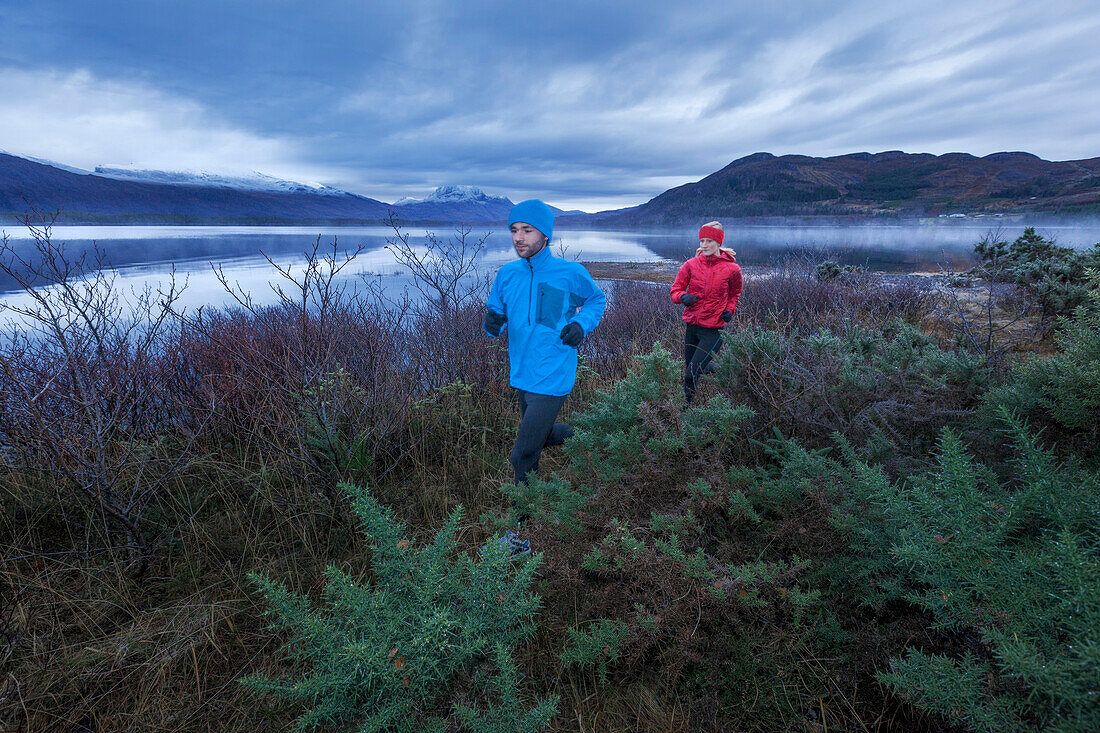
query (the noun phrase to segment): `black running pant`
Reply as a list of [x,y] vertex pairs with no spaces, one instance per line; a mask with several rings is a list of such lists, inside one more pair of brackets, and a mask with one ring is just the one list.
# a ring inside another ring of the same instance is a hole
[[690,404],[694,398],[699,377],[721,347],[721,328],[707,328],[692,324],[686,324],[684,353],[685,367],[683,384],[685,401]]
[[513,467],[516,484],[525,483],[529,472],[537,470],[541,452],[544,447],[560,445],[573,434],[573,429],[567,424],[554,422],[567,396],[550,396],[517,390],[521,416],[521,421],[514,447],[511,453],[510,460]]

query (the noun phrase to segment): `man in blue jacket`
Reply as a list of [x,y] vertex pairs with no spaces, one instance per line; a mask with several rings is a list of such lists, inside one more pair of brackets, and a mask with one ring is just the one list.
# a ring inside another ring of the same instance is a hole
[[548,245],[552,236],[554,217],[552,210],[541,200],[528,200],[516,204],[511,211],[509,226],[518,260],[503,265],[498,271],[489,296],[484,322],[485,333],[495,337],[507,329],[511,386],[517,389],[522,418],[516,441],[510,457],[516,484],[524,483],[529,472],[537,470],[542,447],[561,444],[572,434],[572,427],[554,421],[574,385],[578,363],[577,346],[598,325],[606,305],[605,296],[582,265],[553,256]]

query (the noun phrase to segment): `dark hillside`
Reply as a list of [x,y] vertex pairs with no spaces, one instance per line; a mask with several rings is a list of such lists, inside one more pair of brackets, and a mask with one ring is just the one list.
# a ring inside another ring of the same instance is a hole
[[265,221],[321,219],[382,220],[387,216],[388,206],[376,200],[351,194],[327,195],[265,191],[249,191],[227,188],[121,181],[92,174],[81,175],[7,154],[0,154],[0,215],[20,215],[31,206],[43,211],[60,210],[64,213],[59,221],[174,221],[185,222],[211,220],[261,222]]
[[629,211],[609,213],[600,220],[612,224],[659,225],[692,222],[707,218],[733,218],[787,216],[933,216],[960,213],[1005,213],[1038,212],[1057,214],[1094,213],[1100,211],[1100,158],[1053,163],[1024,152],[1001,152],[980,158],[960,152],[937,156],[890,151],[876,154],[858,153],[826,158],[758,153],[737,160],[701,180],[666,191],[645,204]]
[[[855,153],[828,158],[758,153],[737,160],[697,182],[674,188],[637,207],[591,214],[562,213],[561,224],[625,226],[678,225],[710,218],[823,217],[905,217],[961,214],[1036,213],[1075,215],[1100,213],[1100,158],[1053,163],[1024,152],[1000,152],[980,158],[964,153],[936,155],[893,152]],[[355,194],[257,190],[119,180],[93,174],[81,174],[0,153],[0,216],[18,217],[31,206],[44,211],[62,210],[62,222],[139,223],[274,223],[311,221],[372,222],[383,221],[393,207],[405,221],[504,221],[511,204],[508,198],[484,195],[453,200],[428,200],[393,206]]]

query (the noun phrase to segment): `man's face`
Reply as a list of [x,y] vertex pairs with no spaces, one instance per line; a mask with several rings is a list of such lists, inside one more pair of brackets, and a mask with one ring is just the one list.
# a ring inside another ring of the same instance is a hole
[[515,222],[510,228],[513,244],[518,256],[529,259],[539,253],[546,243],[546,238],[539,230],[524,222]]

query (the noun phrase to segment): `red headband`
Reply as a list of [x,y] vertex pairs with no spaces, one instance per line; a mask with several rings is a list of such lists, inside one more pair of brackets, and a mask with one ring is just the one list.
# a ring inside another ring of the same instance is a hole
[[724,231],[710,226],[703,226],[699,232],[699,239],[711,239],[715,241],[720,245],[723,243],[724,237]]

